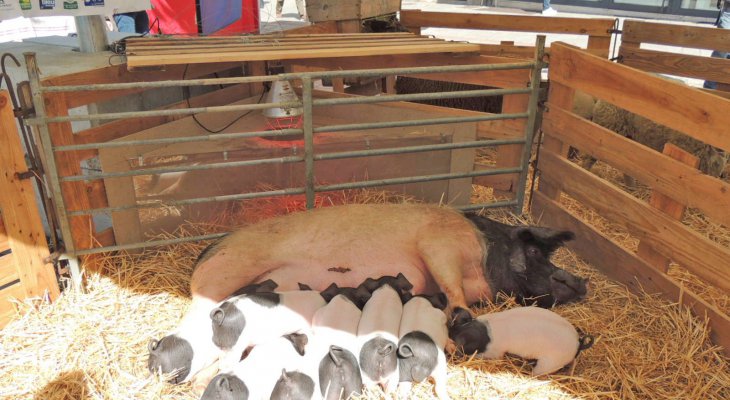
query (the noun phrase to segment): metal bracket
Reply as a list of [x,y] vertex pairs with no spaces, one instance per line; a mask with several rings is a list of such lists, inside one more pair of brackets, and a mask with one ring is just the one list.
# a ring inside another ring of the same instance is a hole
[[24,180],[32,178],[38,173],[33,169],[29,169],[28,171],[15,173],[15,178],[20,180]]

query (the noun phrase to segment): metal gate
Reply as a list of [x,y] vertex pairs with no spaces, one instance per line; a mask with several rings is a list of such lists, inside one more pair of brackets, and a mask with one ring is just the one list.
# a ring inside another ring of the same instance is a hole
[[[470,205],[461,209],[510,207],[521,212],[524,201],[524,194],[537,111],[544,52],[544,37],[538,37],[534,60],[514,63],[380,69],[297,73],[286,73],[278,75],[105,84],[63,86],[42,86],[34,53],[25,54],[35,110],[34,118],[26,119],[27,124],[35,126],[39,135],[46,164],[46,172],[54,203],[67,256],[73,259],[79,256],[103,252],[132,249],[219,238],[222,233],[90,248],[78,248],[71,233],[69,218],[73,217],[153,207],[174,206],[278,196],[305,194],[308,208],[313,208],[316,192],[443,180],[448,180],[498,174],[519,174],[519,184],[516,190],[516,198],[512,200]],[[305,167],[305,186],[284,189],[170,201],[163,204],[138,204],[127,206],[93,208],[82,210],[69,210],[64,203],[61,187],[65,183],[121,177],[224,168],[275,163],[303,163]],[[280,102],[146,111],[93,114],[47,117],[44,94],[58,92],[99,91],[141,88],[148,89],[153,88],[271,82],[285,80],[300,80],[302,84],[302,101]],[[214,141],[273,136],[304,135],[304,151],[302,155],[253,160],[221,162],[203,165],[169,166],[87,175],[59,176],[56,154],[72,151],[142,145],[165,145],[173,143]],[[54,146],[49,135],[49,124],[81,120],[94,121],[159,116],[174,116],[237,111],[261,110],[274,107],[303,107],[303,128],[239,133],[225,133],[199,136]],[[443,174],[413,176],[325,185],[315,184],[315,161],[446,150],[489,147],[499,145],[524,145],[519,167]],[[510,70],[514,69],[531,69],[531,81],[526,87],[399,95],[387,95],[318,99],[313,98],[313,82],[317,79],[456,72]],[[314,135],[321,132],[344,131],[459,123],[511,119],[526,119],[524,136],[520,138],[462,142],[316,154],[314,146]],[[335,125],[313,127],[312,107],[332,105],[379,103],[434,99],[507,95],[510,94],[529,94],[530,98],[526,112],[489,115]]]

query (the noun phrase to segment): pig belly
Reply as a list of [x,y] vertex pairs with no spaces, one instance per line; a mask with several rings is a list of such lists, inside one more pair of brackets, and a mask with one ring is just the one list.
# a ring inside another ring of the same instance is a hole
[[308,284],[314,291],[323,291],[334,282],[340,287],[356,287],[369,278],[377,279],[383,276],[395,276],[402,272],[413,286],[413,294],[432,293],[438,290],[428,271],[423,267],[410,264],[381,264],[377,266],[370,266],[366,265],[349,267],[337,267],[330,264],[314,264],[312,265],[290,265],[278,268],[263,275],[256,279],[257,283],[270,279],[274,280],[278,285],[277,291],[298,290],[298,283]]

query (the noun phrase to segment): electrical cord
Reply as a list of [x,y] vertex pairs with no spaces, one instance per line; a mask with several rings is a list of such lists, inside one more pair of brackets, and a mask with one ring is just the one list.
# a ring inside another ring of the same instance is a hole
[[[250,114],[253,110],[249,110],[236,118],[222,128],[217,130],[213,130],[207,127],[201,122],[197,118],[195,114],[192,114],[192,117],[196,124],[207,132],[213,134],[217,134],[222,132],[229,128],[237,122],[246,116]],[[186,102],[188,108],[191,108],[190,99],[190,92],[187,86],[182,87],[183,96]],[[267,91],[263,90],[256,104],[260,104],[264,97],[266,92]],[[182,80],[185,80],[189,64],[186,65],[183,71]]]

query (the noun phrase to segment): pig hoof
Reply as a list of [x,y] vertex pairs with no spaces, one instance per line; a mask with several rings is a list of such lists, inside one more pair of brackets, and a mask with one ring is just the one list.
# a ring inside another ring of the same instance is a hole
[[456,344],[452,339],[448,339],[445,345],[445,347],[444,349],[447,354],[453,354],[456,352],[457,348]]

